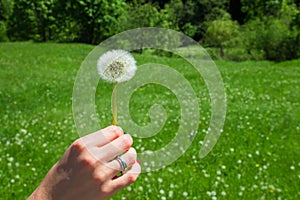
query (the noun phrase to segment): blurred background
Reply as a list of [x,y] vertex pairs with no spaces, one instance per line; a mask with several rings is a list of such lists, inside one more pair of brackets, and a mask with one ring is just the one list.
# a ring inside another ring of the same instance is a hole
[[75,42],[97,44],[109,37],[125,30],[140,27],[162,27],[180,31],[191,37],[205,47],[214,58],[222,58],[240,61],[250,59],[260,60],[264,59],[278,61],[294,59],[300,57],[300,0],[195,0],[171,0],[167,1],[157,0],[144,0],[140,1],[134,0],[33,0],[0,0],[0,41],[24,41],[31,40],[39,42],[53,41],[58,42]]

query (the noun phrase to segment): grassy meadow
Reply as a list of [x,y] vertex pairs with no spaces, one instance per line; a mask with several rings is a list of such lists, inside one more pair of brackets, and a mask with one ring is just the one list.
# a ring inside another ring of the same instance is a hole
[[[137,182],[118,193],[113,199],[258,199],[300,199],[300,60],[277,63],[266,61],[247,61],[241,62],[215,61],[224,81],[227,98],[227,116],[221,137],[213,150],[203,159],[199,159],[199,150],[210,120],[210,101],[208,92],[202,79],[180,58],[157,57],[149,53],[144,55],[134,54],[138,64],[153,62],[164,64],[173,67],[185,76],[198,96],[200,109],[200,123],[197,135],[188,150],[175,162],[159,170],[141,174]],[[26,199],[42,180],[49,169],[61,156],[65,150],[78,136],[73,119],[72,106],[72,91],[77,72],[82,61],[95,46],[79,44],[25,43],[0,43],[0,199],[6,200],[17,199]],[[165,125],[157,135],[145,139],[134,138],[134,146],[139,153],[149,149],[159,149],[168,143],[174,136],[178,128],[180,108],[172,91],[157,85],[150,84],[138,89],[134,94],[131,101],[131,111],[133,119],[140,125],[149,123],[147,112],[154,103],[162,104],[169,115]],[[96,105],[104,105],[96,108],[101,120],[101,128],[111,123],[110,98],[112,88],[109,84],[100,82],[97,89]]]

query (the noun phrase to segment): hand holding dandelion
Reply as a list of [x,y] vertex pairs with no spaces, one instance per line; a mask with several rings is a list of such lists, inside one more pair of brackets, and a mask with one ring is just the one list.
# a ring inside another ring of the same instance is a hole
[[97,65],[98,73],[101,78],[106,81],[109,82],[113,83],[114,87],[113,86],[112,101],[112,125],[117,125],[117,85],[118,83],[127,81],[131,79],[135,74],[137,68],[136,66],[136,62],[132,55],[128,52],[124,50],[113,50],[107,52],[101,56],[99,57]]

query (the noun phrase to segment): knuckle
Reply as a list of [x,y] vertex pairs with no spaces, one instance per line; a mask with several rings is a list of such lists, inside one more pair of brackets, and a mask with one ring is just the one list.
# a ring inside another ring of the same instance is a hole
[[120,127],[111,125],[109,128],[112,133],[117,137],[122,135],[123,133],[122,127],[121,129]]
[[71,146],[71,149],[75,150],[80,151],[80,152],[85,151],[86,146],[85,145],[80,138],[76,140],[75,140]]
[[103,173],[98,173],[100,172],[96,173],[96,172],[93,174],[93,178],[96,182],[101,183],[105,182],[107,178],[105,174]]
[[93,157],[86,153],[81,154],[78,158],[79,162],[82,166],[90,168],[94,168],[95,160]]
[[126,134],[126,136],[125,134],[123,138],[122,136],[122,143],[126,149],[129,149],[131,146],[133,141],[130,135]]

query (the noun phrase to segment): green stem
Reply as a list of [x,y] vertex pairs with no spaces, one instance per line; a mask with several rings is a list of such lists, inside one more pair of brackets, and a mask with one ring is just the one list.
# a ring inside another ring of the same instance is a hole
[[117,83],[114,83],[113,87],[112,100],[112,125],[117,125]]

